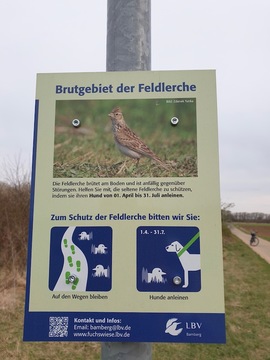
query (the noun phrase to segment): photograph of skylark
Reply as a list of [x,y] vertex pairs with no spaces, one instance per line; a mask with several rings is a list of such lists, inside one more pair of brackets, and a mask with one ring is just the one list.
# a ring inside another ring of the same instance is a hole
[[196,98],[173,98],[171,99],[139,99],[117,100],[56,100],[54,155],[54,178],[138,177],[194,177],[198,176],[197,164]]

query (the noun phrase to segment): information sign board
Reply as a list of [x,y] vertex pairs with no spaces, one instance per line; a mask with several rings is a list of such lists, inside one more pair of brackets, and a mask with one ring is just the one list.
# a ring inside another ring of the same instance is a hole
[[28,263],[24,335],[24,341],[112,341],[225,343],[225,325],[219,183],[215,71],[166,71],[160,72],[132,72],[39,74],[37,79]]

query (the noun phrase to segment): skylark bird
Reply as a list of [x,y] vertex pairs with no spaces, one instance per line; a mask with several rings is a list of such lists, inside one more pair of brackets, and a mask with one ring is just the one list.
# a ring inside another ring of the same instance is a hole
[[164,163],[136,134],[127,126],[120,108],[116,107],[112,112],[108,114],[112,122],[112,130],[114,135],[114,139],[117,147],[123,154],[137,160],[139,162],[140,158],[144,156],[152,159],[158,163],[159,165],[168,170],[167,166]]

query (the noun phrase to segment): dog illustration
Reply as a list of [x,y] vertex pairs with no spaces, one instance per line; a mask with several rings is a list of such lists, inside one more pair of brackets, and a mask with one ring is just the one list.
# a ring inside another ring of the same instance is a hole
[[195,271],[200,270],[200,255],[198,254],[190,254],[187,250],[180,254],[179,253],[183,248],[183,246],[177,241],[173,241],[170,245],[166,246],[166,251],[169,252],[174,252],[176,253],[181,264],[184,270],[184,281],[183,288],[184,288],[188,287],[189,283],[189,271]]

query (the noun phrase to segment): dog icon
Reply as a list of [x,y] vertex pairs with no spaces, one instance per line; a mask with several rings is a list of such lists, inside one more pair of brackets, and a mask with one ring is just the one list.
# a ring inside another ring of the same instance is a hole
[[174,252],[176,253],[181,264],[184,270],[184,281],[183,288],[184,288],[188,287],[189,283],[189,271],[196,271],[201,269],[200,264],[200,255],[198,254],[190,254],[187,250],[180,254],[179,253],[183,248],[183,246],[177,241],[173,241],[170,245],[166,246],[166,251],[169,252]]

